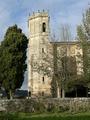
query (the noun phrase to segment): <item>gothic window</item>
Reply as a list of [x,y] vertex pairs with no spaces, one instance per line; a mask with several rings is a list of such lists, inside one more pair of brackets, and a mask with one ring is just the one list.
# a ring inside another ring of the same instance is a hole
[[42,26],[42,32],[46,32],[46,23],[43,23]]

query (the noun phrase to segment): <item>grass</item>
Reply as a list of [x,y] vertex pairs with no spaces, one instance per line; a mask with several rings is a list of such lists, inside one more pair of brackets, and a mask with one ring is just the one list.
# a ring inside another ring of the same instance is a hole
[[24,113],[11,113],[7,114],[7,113],[0,114],[0,120],[90,120],[90,112],[88,113],[80,113],[76,114],[64,113],[48,113],[38,114],[40,113],[36,114]]

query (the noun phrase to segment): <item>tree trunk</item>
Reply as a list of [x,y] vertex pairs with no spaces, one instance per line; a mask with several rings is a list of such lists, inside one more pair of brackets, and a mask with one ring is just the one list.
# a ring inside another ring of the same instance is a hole
[[60,86],[57,81],[57,98],[61,98],[61,91]]
[[86,87],[86,97],[88,97],[88,87]]
[[65,98],[65,91],[63,87],[62,92],[62,98]]
[[60,95],[60,90],[58,86],[57,89],[57,98],[58,98],[62,97]]
[[77,96],[77,87],[76,89],[76,98]]
[[10,99],[12,100],[13,99],[13,95],[12,90],[9,91]]
[[7,99],[13,99],[13,94],[11,90],[7,91],[6,89]]

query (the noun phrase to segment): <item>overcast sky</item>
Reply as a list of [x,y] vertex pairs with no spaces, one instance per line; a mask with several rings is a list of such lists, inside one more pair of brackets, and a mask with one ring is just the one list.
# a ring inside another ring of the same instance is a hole
[[[76,27],[79,23],[80,24],[82,18],[82,14],[85,10],[85,9],[89,7],[90,1],[90,0],[0,0],[0,41],[3,40],[4,34],[7,28],[12,25],[16,24],[20,27],[21,27],[24,33],[28,36],[28,32],[27,23],[29,12],[31,15],[33,11],[36,12],[39,10],[43,11],[42,10],[44,9],[49,11],[50,19],[50,23],[52,30],[52,32],[58,32],[59,35],[59,33],[60,25],[65,23],[70,25],[73,38],[76,36]],[[27,83],[23,84],[26,85],[26,84]],[[25,86],[24,87],[25,89]]]

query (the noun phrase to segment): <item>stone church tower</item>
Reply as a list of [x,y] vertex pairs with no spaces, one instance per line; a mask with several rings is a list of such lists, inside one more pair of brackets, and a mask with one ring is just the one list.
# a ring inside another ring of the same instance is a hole
[[33,66],[34,62],[40,63],[41,59],[42,61],[42,55],[43,57],[44,53],[47,53],[48,51],[48,47],[50,43],[49,40],[49,35],[50,31],[49,26],[49,16],[47,12],[43,11],[42,12],[38,11],[37,13],[33,13],[33,15],[31,16],[29,16],[28,23],[29,33],[29,37],[28,54],[28,86],[30,93],[31,91],[31,96],[35,96],[38,95],[43,96],[45,95],[50,96],[51,92],[50,93],[50,88],[51,86],[50,85],[51,81],[49,77],[48,76],[44,76],[42,72],[42,74],[38,73],[38,71],[35,71],[32,66]]
[[[56,55],[63,58],[63,57],[68,56],[69,58],[70,65],[73,65],[73,67],[68,67],[69,71],[72,72],[73,75],[79,75],[83,74],[82,63],[81,59],[76,56],[81,55],[82,57],[82,50],[80,46],[79,45],[78,41],[67,41],[69,42],[61,41],[57,42],[53,41],[50,42],[50,35],[49,37],[50,31],[49,24],[50,20],[49,16],[47,12],[43,11],[42,12],[38,11],[37,13],[33,13],[30,17],[29,15],[28,23],[29,35],[28,54],[28,90],[31,94],[31,96],[51,96],[51,80],[52,80],[56,77],[54,77],[56,69],[55,68],[58,63],[57,59],[56,62],[54,59]],[[46,69],[50,70],[50,73],[47,74],[51,74],[51,76],[47,76],[41,68],[38,69],[33,66],[37,66],[40,65],[44,66],[46,65]],[[62,90],[61,86],[59,87],[57,87],[57,94],[58,98],[60,96],[61,98],[62,94]],[[59,61],[59,64],[57,68],[59,71],[60,73],[60,70],[64,70],[62,68],[61,61]],[[54,47],[53,49],[53,44],[57,46],[56,49],[56,53],[55,51]],[[43,57],[46,56],[46,60],[43,60]],[[49,60],[48,65],[47,67],[47,60],[48,62]],[[63,79],[62,77],[60,81],[64,80]],[[54,50],[55,54],[53,54],[53,52]],[[46,61],[46,64],[43,64],[45,63]],[[71,69],[74,68],[76,69]],[[36,63],[38,64],[35,64]],[[50,66],[52,67],[49,67]]]

